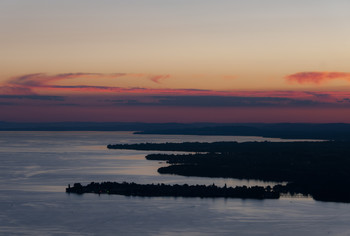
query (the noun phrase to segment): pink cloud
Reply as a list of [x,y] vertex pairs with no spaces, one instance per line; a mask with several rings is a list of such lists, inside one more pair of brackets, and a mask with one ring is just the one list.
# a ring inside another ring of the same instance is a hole
[[88,92],[103,93],[107,92],[112,93],[138,94],[147,94],[154,95],[159,94],[182,95],[224,95],[229,93],[222,91],[207,90],[195,89],[158,89],[138,87],[124,88],[125,87],[102,86],[94,86],[78,85],[74,86],[49,85],[44,88],[49,90],[64,91],[83,91]]
[[[69,73],[52,75],[48,75],[41,73],[37,73],[13,77],[0,87],[0,95],[15,95],[52,94],[58,94],[56,95],[79,92],[79,96],[88,95],[97,96],[116,95],[161,95],[177,95],[200,96],[226,96],[249,97],[293,98],[294,99],[308,99],[314,101],[333,102],[339,99],[349,98],[350,96],[347,92],[341,92],[337,91],[333,92],[302,91],[280,90],[228,90],[184,89],[161,88],[163,89],[140,87],[128,87],[106,86],[82,85],[59,85],[54,82],[79,78],[109,78],[130,77],[134,78],[139,77],[146,79],[150,79],[156,83],[160,83],[162,80],[170,77],[170,75],[158,75],[123,73],[106,74],[96,73]],[[350,77],[350,73],[330,72],[306,72],[289,75],[289,80],[299,82],[298,77],[302,83],[309,80],[300,78],[322,78],[334,79],[341,78]]]
[[170,74],[164,75],[150,75],[139,73],[113,73],[109,74],[97,73],[65,73],[53,75],[48,75],[44,73],[35,73],[33,74],[29,74],[10,78],[6,84],[8,85],[12,85],[30,87],[46,87],[50,83],[58,81],[66,80],[70,80],[82,78],[93,79],[104,79],[109,78],[111,79],[123,77],[143,77],[149,79],[155,83],[159,83],[165,79],[170,78]]
[[308,84],[319,84],[332,80],[338,80],[338,79],[350,81],[350,73],[342,72],[301,72],[293,74],[292,74],[285,77],[287,81],[287,82],[291,83]]
[[150,80],[156,83],[160,84],[162,81],[171,77],[168,73],[167,75],[154,75],[149,77]]
[[10,84],[26,86],[35,87],[45,86],[47,83],[63,80],[73,79],[84,78],[91,78],[95,79],[102,78],[116,78],[128,75],[129,74],[121,73],[108,74],[94,73],[68,73],[52,75],[48,75],[43,73],[37,73],[35,74],[29,74],[21,76],[15,77],[13,77],[6,83]]
[[17,86],[0,86],[0,94],[5,95],[10,95],[14,94],[21,95],[31,95],[35,94],[30,88]]

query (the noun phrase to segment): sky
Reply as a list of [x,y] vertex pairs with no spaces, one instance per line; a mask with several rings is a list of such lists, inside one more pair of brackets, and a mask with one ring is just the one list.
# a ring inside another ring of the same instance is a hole
[[17,122],[46,122],[77,121],[116,122],[221,122],[225,123],[248,122],[304,122],[317,123],[350,122],[350,1],[346,0],[196,0],[50,0],[0,0],[0,121]]

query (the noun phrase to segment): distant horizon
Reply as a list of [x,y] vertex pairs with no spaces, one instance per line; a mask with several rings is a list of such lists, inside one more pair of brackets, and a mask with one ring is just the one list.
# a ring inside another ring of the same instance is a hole
[[323,123],[301,122],[144,122],[140,121],[140,122],[118,121],[109,121],[105,122],[97,121],[43,121],[45,122],[37,121],[30,122],[26,121],[18,121],[20,122],[12,121],[8,121],[0,120],[0,124],[3,123],[27,124],[36,124],[69,123],[81,123],[104,124],[159,124],[206,124],[233,125],[237,124],[238,125],[242,125],[247,124],[245,125],[262,124],[303,124],[314,125],[312,124],[319,125],[325,125],[330,124],[328,125],[337,124],[349,124],[350,126],[350,122],[327,122]]

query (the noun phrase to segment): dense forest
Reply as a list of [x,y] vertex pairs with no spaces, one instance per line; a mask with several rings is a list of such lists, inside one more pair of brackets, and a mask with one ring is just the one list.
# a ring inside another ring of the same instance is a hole
[[183,184],[185,185],[145,184],[141,184],[122,182],[124,183],[112,182],[95,183],[93,182],[83,187],[80,183],[75,183],[71,188],[70,184],[66,190],[67,193],[76,193],[81,194],[86,193],[109,194],[115,194],[128,196],[159,197],[195,197],[208,198],[206,197],[215,198],[219,197],[230,198],[240,198],[263,199],[275,199],[279,198],[280,194],[278,191],[274,191],[271,187],[262,187],[258,186],[248,187],[244,186],[240,187],[220,187],[213,185],[208,186],[202,185],[191,185]]
[[160,144],[148,143],[140,144],[108,145],[108,148],[144,150],[177,151],[187,151],[192,153],[186,154],[152,154],[145,156],[149,160],[159,160],[166,161],[170,166],[158,168],[158,172],[162,174],[174,174],[188,176],[215,177],[250,179],[255,179],[267,181],[285,181],[289,183],[284,190],[305,194],[309,194],[318,200],[350,202],[350,142],[329,141],[327,142],[249,142],[244,143],[230,142],[198,143],[166,143]]

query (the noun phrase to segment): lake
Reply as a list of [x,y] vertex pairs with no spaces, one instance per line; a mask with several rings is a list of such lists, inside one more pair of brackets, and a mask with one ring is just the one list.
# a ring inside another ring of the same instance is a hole
[[143,157],[148,154],[157,152],[126,150],[108,150],[105,145],[119,143],[162,142],[175,142],[198,141],[203,142],[226,141],[287,141],[274,138],[218,136],[149,135],[134,135],[130,132],[88,132],[0,132],[0,235],[350,235],[350,204],[318,202],[308,198],[291,198],[285,197],[278,200],[251,200],[233,199],[169,198],[163,197],[151,198],[88,194],[78,195],[65,193],[66,185],[78,182],[85,184],[92,182],[111,181],[144,183],[193,184],[212,184],[233,186],[240,185],[265,185],[274,184],[260,181],[213,178],[186,177],[171,175],[161,175],[156,172],[159,167],[166,165],[164,162],[148,161]]

